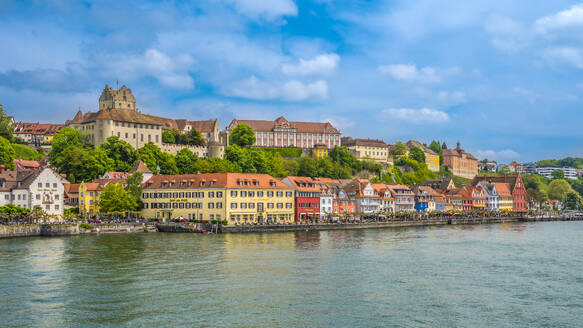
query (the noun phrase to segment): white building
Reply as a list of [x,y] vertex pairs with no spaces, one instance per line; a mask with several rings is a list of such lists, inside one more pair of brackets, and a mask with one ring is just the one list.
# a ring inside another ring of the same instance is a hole
[[4,170],[4,166],[0,166],[0,206],[11,204],[32,210],[36,206],[40,206],[48,215],[57,216],[63,215],[64,205],[64,184],[69,183],[56,172],[49,168],[33,171],[22,171]]
[[499,197],[498,193],[494,184],[486,182],[487,181],[481,181],[475,186],[483,189],[486,197],[486,209],[489,210],[494,211],[498,211],[499,209]]
[[561,167],[545,166],[541,166],[536,168],[536,173],[547,178],[552,178],[552,172],[556,170],[560,170],[563,171],[565,178],[572,179],[577,179],[578,177],[578,173],[576,168],[568,167]]

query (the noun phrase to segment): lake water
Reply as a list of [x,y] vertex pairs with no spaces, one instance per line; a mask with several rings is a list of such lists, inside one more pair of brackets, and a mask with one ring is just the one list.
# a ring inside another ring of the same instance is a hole
[[0,327],[375,327],[583,327],[583,222],[553,222],[443,227],[292,233],[205,235],[164,233],[80,236],[57,238],[35,238],[0,240]]

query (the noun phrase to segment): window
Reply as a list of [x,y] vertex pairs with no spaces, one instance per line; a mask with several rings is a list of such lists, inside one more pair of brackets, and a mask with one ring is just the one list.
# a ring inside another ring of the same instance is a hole
[[37,194],[36,196],[36,200],[40,200],[41,198],[40,194]]
[[264,196],[264,192],[262,191],[257,191],[257,197],[263,197]]
[[246,191],[242,191],[240,192],[241,196],[242,197],[246,197],[247,196],[247,192]]
[[48,188],[50,188],[50,183],[45,183],[45,187]]
[[218,191],[220,192],[216,192],[216,196],[217,198],[221,198],[222,196],[222,192]]
[[277,193],[277,197],[283,197],[283,192],[281,191],[277,191],[276,195]]
[[126,131],[125,136],[125,138],[128,138],[128,133]]
[[214,207],[214,203],[208,203],[208,207],[209,209],[213,209]]
[[216,204],[216,208],[219,209],[223,208],[222,207],[222,203],[221,202],[217,202]]
[[237,203],[231,203],[231,209],[237,209]]
[[247,207],[247,203],[241,203],[240,206],[241,209],[246,209]]
[[292,209],[292,203],[286,203],[286,208],[290,209],[291,207]]
[[231,197],[237,197],[237,191],[231,191]]
[[273,197],[274,193],[273,191],[268,191],[267,193],[267,197]]
[[277,207],[278,209],[282,209],[283,207],[283,203],[277,203]]
[[286,192],[286,197],[292,197],[292,193],[293,192],[290,191]]
[[249,197],[254,197],[255,196],[255,192],[253,191],[249,191],[248,194]]
[[57,188],[57,183],[53,183],[53,188]]
[[248,208],[253,209],[255,208],[255,204],[253,203],[249,203],[248,206]]
[[215,193],[213,192],[209,192],[209,198],[213,198]]
[[267,208],[269,209],[273,209],[274,207],[274,203],[267,203]]
[[50,205],[47,205],[45,206],[46,210],[50,210]]
[[[56,199],[54,200],[59,200],[59,194],[55,194],[54,198]],[[23,195],[23,199],[25,199],[26,195]]]

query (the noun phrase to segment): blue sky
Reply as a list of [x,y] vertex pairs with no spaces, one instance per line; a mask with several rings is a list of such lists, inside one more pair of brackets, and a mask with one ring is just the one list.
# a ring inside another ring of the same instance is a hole
[[291,120],[332,121],[345,135],[383,139],[389,143],[414,139],[426,142],[437,139],[453,147],[458,139],[464,148],[478,156],[508,162],[583,155],[582,107],[583,75],[583,3],[571,1],[510,1],[477,0],[465,2],[422,0],[365,1],[297,0],[116,1],[43,0],[21,1],[0,1],[0,101],[8,112],[19,120],[57,123],[73,117],[77,109],[96,111],[98,97],[105,83],[115,86],[116,81],[133,89],[140,109],[146,113],[193,120],[218,118],[222,128],[233,119],[274,119],[282,115]]

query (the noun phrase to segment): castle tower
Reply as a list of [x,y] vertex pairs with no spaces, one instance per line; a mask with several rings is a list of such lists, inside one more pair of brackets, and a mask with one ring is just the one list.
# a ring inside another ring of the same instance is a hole
[[115,109],[136,110],[136,100],[132,93],[131,89],[127,88],[124,84],[120,89],[116,90],[106,84],[105,87],[99,99],[99,110],[108,109]]

